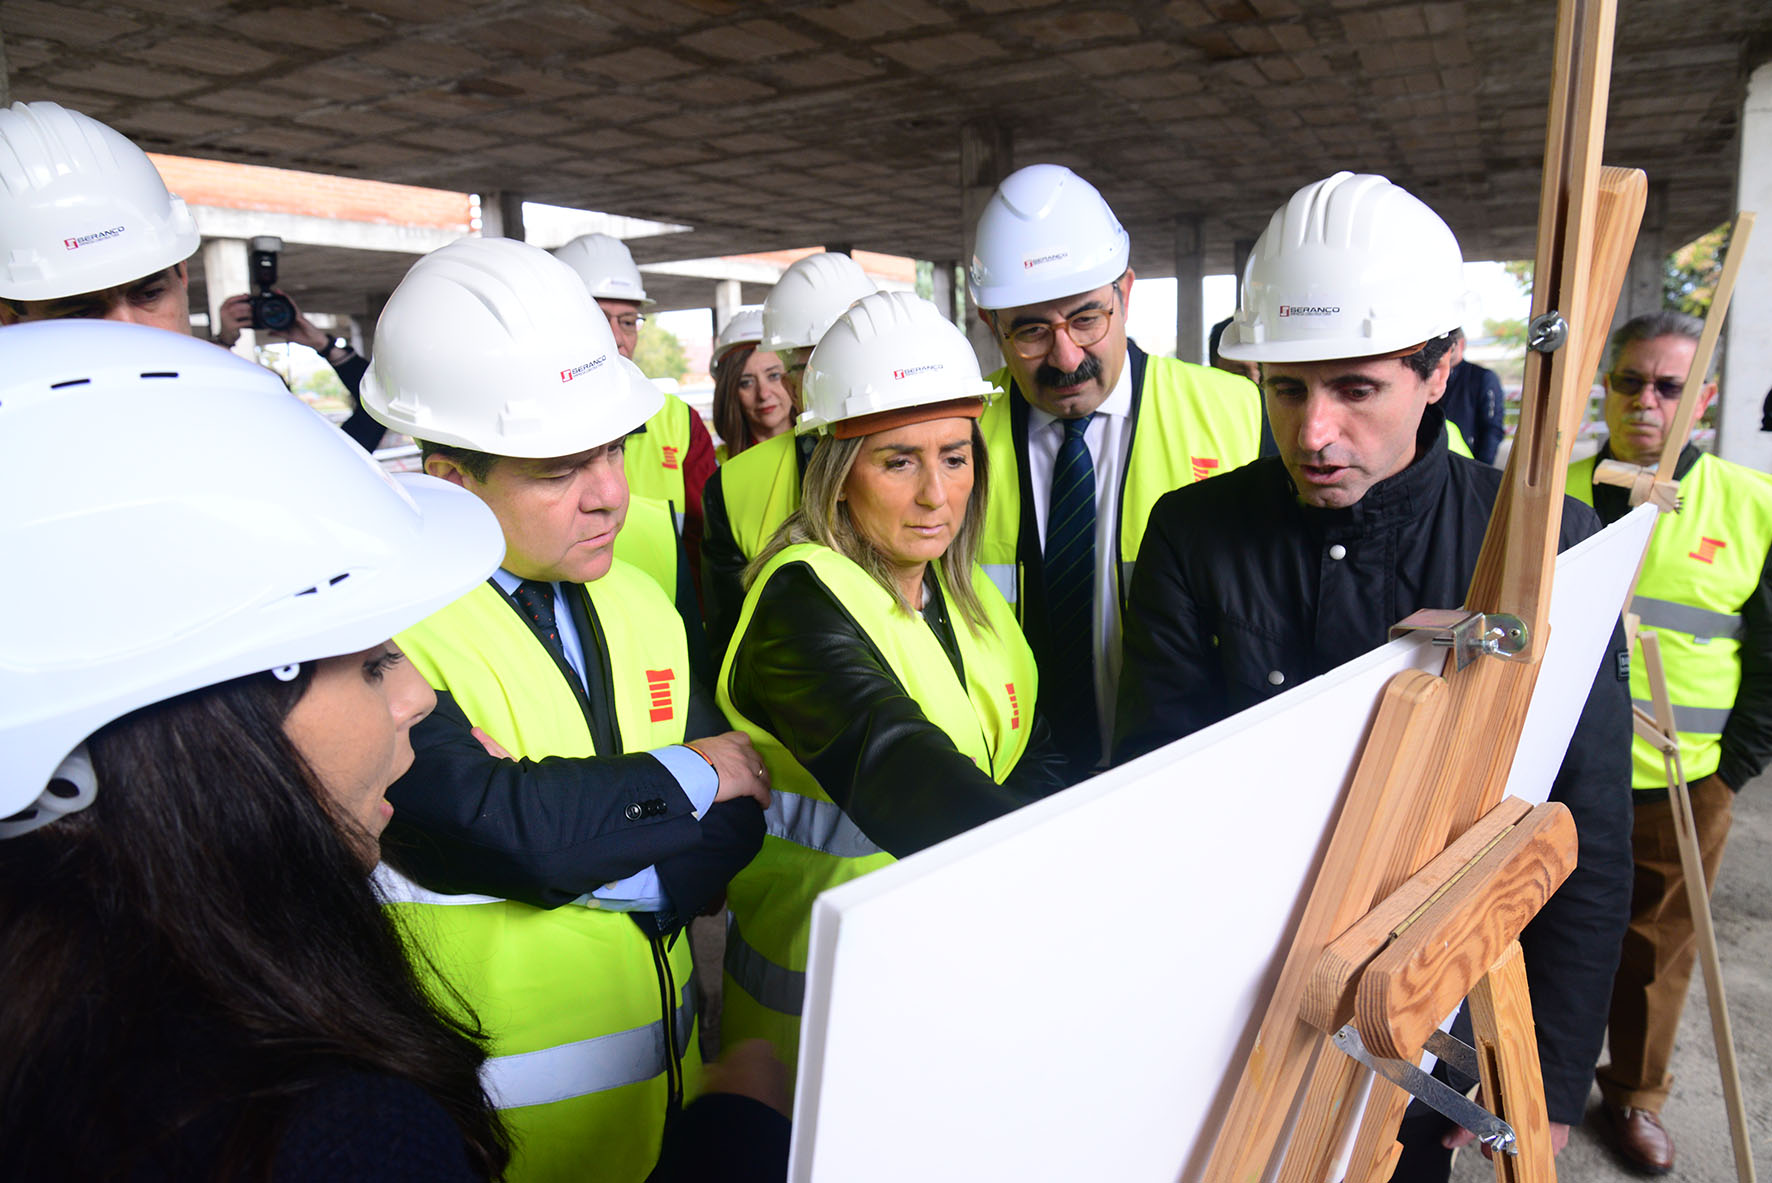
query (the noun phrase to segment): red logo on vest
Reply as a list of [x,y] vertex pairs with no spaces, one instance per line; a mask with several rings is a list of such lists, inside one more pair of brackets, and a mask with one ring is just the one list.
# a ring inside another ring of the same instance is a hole
[[650,721],[655,722],[667,721],[674,716],[670,683],[675,679],[675,672],[671,668],[662,670],[646,670],[645,675],[650,696]]
[[1007,682],[1005,686],[1008,696],[1012,712],[1010,723],[1010,730],[1019,729],[1020,719],[1018,700],[1013,682]]
[[1220,466],[1220,462],[1217,458],[1190,456],[1193,480],[1197,482],[1206,479]]
[[663,468],[670,470],[676,470],[680,468],[678,460],[679,447],[667,445],[661,445],[663,456]]
[[1713,564],[1716,551],[1727,546],[1725,541],[1705,537],[1701,537],[1700,547],[1697,551],[1689,552],[1689,557],[1707,564]]

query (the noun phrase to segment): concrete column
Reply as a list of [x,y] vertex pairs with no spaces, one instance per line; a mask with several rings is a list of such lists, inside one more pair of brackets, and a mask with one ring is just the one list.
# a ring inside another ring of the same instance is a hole
[[[219,311],[223,302],[230,296],[251,290],[248,242],[240,239],[210,239],[203,242],[201,250],[201,262],[206,290],[211,336],[216,334],[220,322]],[[232,350],[248,360],[255,360],[256,333],[249,328],[242,331]]]
[[1670,247],[1665,232],[1668,185],[1666,181],[1651,181],[1645,212],[1627,269],[1626,277],[1616,308],[1612,328],[1616,328],[1627,320],[1659,310],[1663,302],[1663,279],[1666,260]]
[[1236,283],[1237,300],[1240,307],[1242,298],[1242,285],[1248,259],[1252,253],[1257,240],[1253,238],[1235,238],[1233,242],[1233,266]]
[[714,299],[712,306],[714,326],[716,335],[742,303],[742,286],[740,281],[735,279],[716,281]]
[[1738,137],[1740,147],[1735,208],[1758,211],[1761,219],[1743,261],[1726,326],[1724,364],[1722,371],[1718,450],[1721,457],[1764,471],[1772,471],[1772,433],[1759,432],[1762,402],[1772,381],[1772,335],[1763,330],[1772,320],[1772,233],[1766,233],[1766,222],[1772,215],[1772,60],[1760,63],[1749,76]]
[[[998,183],[1013,170],[1011,131],[990,118],[969,121],[961,127],[960,175],[963,259],[970,260],[973,256],[976,224]],[[990,373],[1002,367],[1002,355],[994,332],[980,320],[968,293],[965,301],[963,326],[972,342],[984,372]]]
[[482,227],[481,232],[483,237],[505,237],[525,241],[525,231],[522,212],[523,196],[519,193],[511,191],[496,191],[482,195],[481,207]]
[[344,335],[350,340],[353,350],[361,356],[367,358],[371,356],[371,351],[375,322],[366,316],[351,315],[343,318],[343,332],[339,335]]
[[1191,216],[1177,216],[1174,223],[1175,269],[1177,288],[1177,306],[1176,357],[1186,362],[1205,364],[1205,336],[1203,326],[1203,296],[1202,285],[1205,257],[1200,217]]
[[937,260],[932,263],[932,301],[946,317],[964,329],[965,325],[965,310],[959,299],[959,290],[957,286],[958,265],[950,260]]

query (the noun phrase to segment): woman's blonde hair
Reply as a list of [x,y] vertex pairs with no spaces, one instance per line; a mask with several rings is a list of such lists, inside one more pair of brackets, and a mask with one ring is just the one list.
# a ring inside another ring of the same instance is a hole
[[[897,584],[889,560],[854,527],[847,503],[839,497],[869,436],[841,439],[828,435],[820,439],[808,463],[802,482],[802,504],[778,528],[743,574],[747,590],[772,558],[790,545],[809,542],[820,544],[855,562],[889,593],[907,615],[915,611]],[[988,461],[983,436],[976,421],[971,422],[974,481],[962,523],[940,562],[955,609],[974,633],[991,629],[971,579],[984,527],[988,489]]]

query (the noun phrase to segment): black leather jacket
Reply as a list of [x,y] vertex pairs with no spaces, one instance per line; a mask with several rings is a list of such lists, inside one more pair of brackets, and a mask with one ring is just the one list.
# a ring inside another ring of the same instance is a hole
[[[1043,722],[1036,717],[1027,749],[1003,785],[972,763],[906,691],[866,632],[806,563],[788,563],[771,574],[743,634],[735,638],[727,676],[735,709],[781,741],[873,843],[897,857],[904,857],[1063,788],[1062,765]],[[938,584],[928,577],[924,615],[958,673],[962,661]]]
[[[1462,605],[1503,474],[1447,451],[1442,416],[1430,406],[1418,434],[1418,458],[1400,474],[1374,485],[1356,505],[1338,510],[1301,506],[1281,461],[1272,457],[1165,495],[1154,510],[1131,583],[1114,757],[1125,760],[1253,705],[1385,643],[1389,626],[1417,609]],[[1580,840],[1580,865],[1522,935],[1551,1121],[1579,1123],[1602,1042],[1631,890],[1630,717],[1623,631],[1616,628],[1550,794],[1574,814]],[[1601,528],[1590,508],[1566,498],[1559,544],[1564,549]]]

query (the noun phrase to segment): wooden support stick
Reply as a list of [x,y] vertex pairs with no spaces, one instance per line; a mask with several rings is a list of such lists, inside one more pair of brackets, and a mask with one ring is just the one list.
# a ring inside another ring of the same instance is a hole
[[[1751,210],[1738,213],[1712,300],[1685,385],[1686,391],[1696,392],[1703,386],[1732,295],[1756,216]],[[1672,481],[1679,456],[1685,445],[1696,413],[1696,400],[1692,397],[1682,397],[1664,443],[1656,473],[1659,481]]]
[[1710,902],[1709,892],[1676,734],[1673,728],[1673,714],[1656,634],[1652,631],[1642,634],[1642,651],[1656,716],[1664,735],[1660,745],[1667,774],[1678,848],[1700,956],[1723,1093],[1730,1127],[1738,1179],[1743,1183],[1753,1183],[1756,1177],[1738,1068]]
[[1494,1155],[1496,1183],[1555,1183],[1556,1174],[1525,969],[1519,945],[1513,942],[1470,994],[1471,1017],[1481,1075],[1483,1104],[1515,1130],[1518,1155]]

